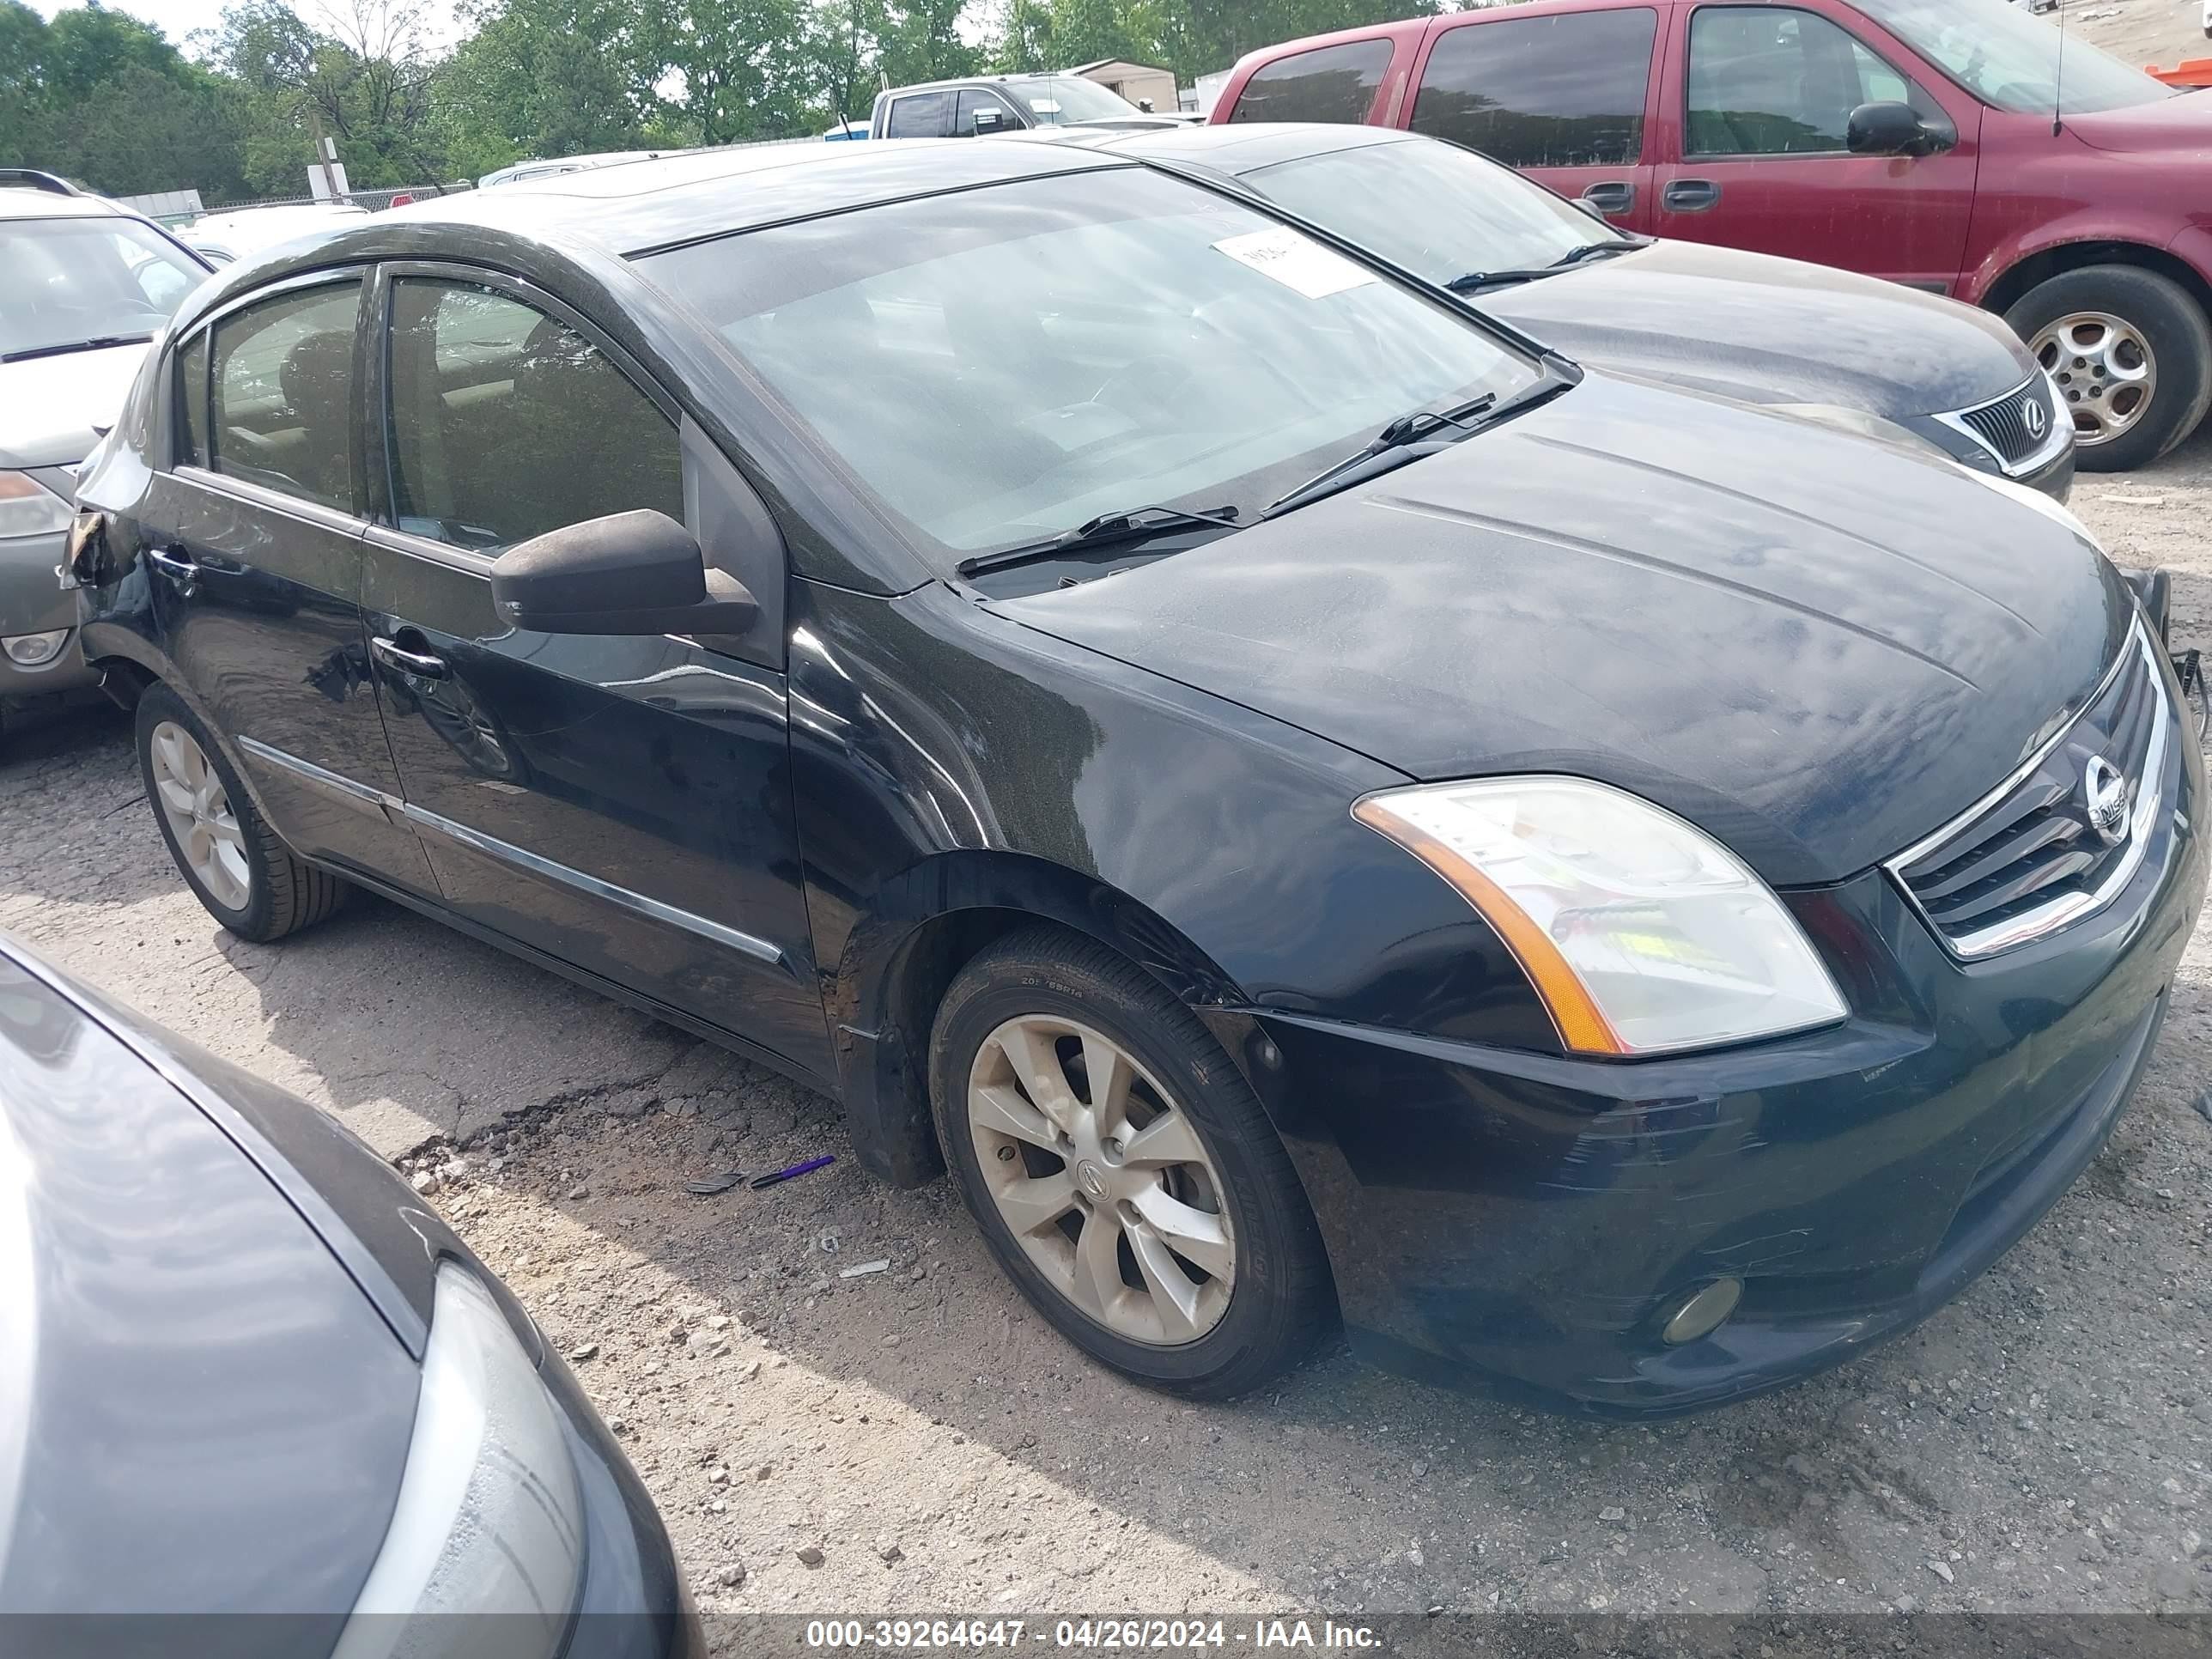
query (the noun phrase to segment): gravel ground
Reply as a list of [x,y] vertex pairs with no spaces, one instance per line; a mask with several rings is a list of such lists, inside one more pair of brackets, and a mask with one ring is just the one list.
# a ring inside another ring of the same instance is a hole
[[[2148,1080],[2107,1151],[2056,1212],[1963,1298],[1902,1341],[1812,1383],[1724,1413],[1654,1427],[1597,1426],[1505,1410],[1363,1370],[1334,1347],[1271,1394],[1225,1407],[1184,1407],[1091,1368],[1030,1314],[993,1267],[949,1186],[894,1194],[862,1179],[832,1103],[402,910],[366,900],[290,944],[258,948],[221,935],[173,876],[144,803],[121,720],[102,714],[26,732],[0,763],[0,928],[198,1041],[329,1109],[402,1164],[532,1310],[624,1437],[708,1609],[848,1612],[1571,1610],[1803,1613],[1957,1608],[1997,1613],[2212,1607],[2212,1382],[2207,1379],[2212,1126],[2191,1104],[2212,1083],[2212,931],[2198,929]],[[2124,478],[2084,477],[2075,505],[2123,563],[2162,562],[2177,572],[2177,640],[2212,643],[2212,427],[2162,465]],[[684,1183],[727,1168],[761,1171],[827,1151],[841,1162],[775,1189],[691,1196]]]

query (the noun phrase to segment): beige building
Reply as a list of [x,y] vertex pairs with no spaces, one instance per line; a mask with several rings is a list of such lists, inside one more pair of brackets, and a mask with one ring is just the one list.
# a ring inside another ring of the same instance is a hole
[[1087,78],[1112,90],[1132,104],[1142,109],[1147,100],[1153,112],[1172,115],[1178,108],[1176,83],[1173,72],[1166,69],[1124,60],[1102,60],[1077,66],[1068,72]]

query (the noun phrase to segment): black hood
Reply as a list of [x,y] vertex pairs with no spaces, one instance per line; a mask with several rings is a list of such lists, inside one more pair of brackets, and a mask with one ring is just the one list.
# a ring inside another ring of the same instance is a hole
[[1840,404],[1897,420],[1972,407],[2016,389],[2038,369],[2025,347],[1998,316],[1862,275],[1805,263],[1671,240],[1544,278],[1476,296],[1475,305],[1586,365],[1656,378],[1747,401]]
[[1506,425],[1282,518],[1100,580],[994,605],[1003,615],[1304,727],[1422,780],[1540,770],[1595,777],[1634,791],[1700,823],[1778,885],[1837,881],[1896,853],[1966,807],[2013,769],[2092,690],[2135,614],[2121,579],[2058,510],[1931,457],[1735,404],[1592,375],[1571,392]]
[[[0,951],[0,1612],[292,1612],[329,1620],[319,1651],[355,1601],[380,1545],[406,1457],[420,1376],[414,1357],[300,1211],[221,1127],[82,1007]],[[242,1620],[231,1637],[240,1655],[279,1649],[313,1635],[289,1620]]]

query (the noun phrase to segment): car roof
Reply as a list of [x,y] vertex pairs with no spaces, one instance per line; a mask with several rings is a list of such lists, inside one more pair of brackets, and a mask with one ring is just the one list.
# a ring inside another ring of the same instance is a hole
[[1139,131],[1068,130],[1057,141],[1066,145],[1171,163],[1179,161],[1204,165],[1220,173],[1240,176],[1279,162],[1307,156],[1398,143],[1421,142],[1421,136],[1394,129],[1362,125],[1306,122],[1214,125]]
[[374,216],[378,227],[474,226],[541,239],[580,241],[619,256],[630,256],[783,222],[995,183],[1136,164],[1088,151],[962,140],[881,140],[865,145],[818,142],[706,151],[599,167],[425,200]]
[[878,97],[892,97],[933,90],[990,85],[1002,85],[1021,82],[1088,79],[1076,70],[1038,70],[966,76],[902,85],[885,89]]
[[0,187],[0,219],[15,220],[100,217],[139,218],[131,210],[101,198],[83,194],[66,195],[38,188],[9,185]]

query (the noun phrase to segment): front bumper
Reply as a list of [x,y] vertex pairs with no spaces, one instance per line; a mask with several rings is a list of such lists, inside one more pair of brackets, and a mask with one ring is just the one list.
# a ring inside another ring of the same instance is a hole
[[[1836,1364],[1925,1318],[1995,1261],[2057,1200],[2105,1142],[2153,1048],[2173,972],[2203,898],[2207,857],[2192,828],[2204,785],[2203,759],[2187,741],[2141,868],[2107,908],[2058,933],[1982,962],[1954,960],[1880,872],[1820,891],[1787,896],[1845,991],[1853,1017],[1823,1031],[1714,1054],[1627,1063],[1517,1053],[1291,1015],[1257,1013],[1242,1038],[1246,1067],[1285,1135],[1322,1222],[1354,1350],[1385,1367],[1555,1408],[1616,1416],[1668,1415],[1749,1396]],[[1669,1346],[1660,1332],[1689,1296],[1724,1277],[1745,1286],[1735,1313],[1707,1336]]]
[[[0,638],[77,626],[79,619],[77,592],[60,588],[56,570],[66,555],[66,535],[55,534],[0,539]],[[33,669],[21,668],[0,652],[0,699],[16,699],[66,691],[96,684],[98,676],[83,657],[80,635],[73,635],[54,659]]]

